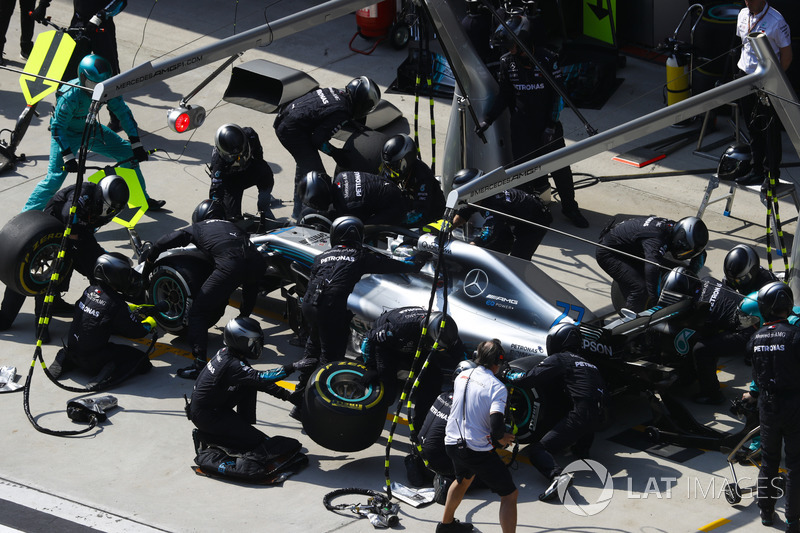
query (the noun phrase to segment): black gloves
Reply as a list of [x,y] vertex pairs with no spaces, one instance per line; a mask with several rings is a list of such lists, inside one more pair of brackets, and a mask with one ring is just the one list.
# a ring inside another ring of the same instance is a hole
[[76,173],[79,171],[79,167],[78,162],[75,157],[71,150],[67,150],[61,153],[64,160],[64,166],[61,168],[65,171],[69,173]]
[[429,261],[433,256],[432,252],[424,251],[418,251],[415,255],[409,258],[411,262],[417,265],[423,265]]
[[49,2],[41,1],[37,7],[33,10],[32,15],[35,21],[40,23],[44,23],[46,16],[46,12],[48,5],[49,7]]
[[140,162],[146,161],[150,158],[147,152],[143,147],[140,141],[139,137],[131,136],[130,138],[131,146],[133,153],[135,159]]
[[314,358],[303,358],[291,364],[283,365],[283,370],[287,376],[291,374],[296,371],[299,372],[310,371],[317,367],[319,360]]

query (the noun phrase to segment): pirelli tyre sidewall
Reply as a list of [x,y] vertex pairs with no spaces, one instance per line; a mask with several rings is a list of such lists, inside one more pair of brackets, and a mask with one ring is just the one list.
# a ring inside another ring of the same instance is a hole
[[[63,238],[64,226],[56,218],[41,211],[33,210],[20,213],[10,220],[0,231],[0,281],[17,293],[27,296],[34,296],[45,292],[52,276],[52,270]],[[61,272],[66,272],[72,267],[69,261],[62,267]]]
[[[508,393],[507,405],[510,418],[517,430],[516,440],[522,444],[533,442],[541,409],[541,402],[536,391],[515,386],[507,383]],[[544,360],[546,356],[542,354],[538,354],[514,360],[508,363],[513,372],[526,372]]]
[[302,422],[304,430],[313,441],[327,449],[343,452],[353,452],[365,449],[376,442],[385,424],[389,400],[385,395],[383,383],[371,384],[366,389],[356,382],[367,370],[366,366],[353,361],[338,361],[318,368],[310,378],[305,392]]
[[181,257],[168,259],[156,265],[150,276],[147,291],[147,301],[154,305],[166,300],[169,307],[167,311],[153,315],[156,321],[164,330],[177,335],[185,334],[188,327],[188,315],[195,297],[212,270],[211,265],[186,257]]

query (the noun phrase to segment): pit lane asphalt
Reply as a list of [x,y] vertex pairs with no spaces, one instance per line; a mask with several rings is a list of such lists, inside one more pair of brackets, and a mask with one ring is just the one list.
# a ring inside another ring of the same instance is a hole
[[[191,394],[191,383],[175,376],[176,369],[186,364],[187,342],[165,334],[160,341],[152,371],[112,391],[121,405],[99,431],[71,440],[36,433],[22,411],[22,394],[1,395],[0,486],[15,493],[0,492],[0,498],[16,505],[5,505],[3,517],[26,517],[20,522],[0,517],[3,527],[28,531],[40,530],[28,508],[103,531],[144,531],[146,527],[174,531],[373,531],[368,521],[335,515],[322,507],[323,494],[345,486],[381,489],[386,431],[377,444],[359,453],[347,454],[322,449],[303,434],[299,423],[288,417],[288,405],[260,394],[258,426],[268,434],[298,437],[310,456],[310,466],[278,487],[255,487],[198,477],[192,473],[191,423],[183,416],[183,394]],[[519,531],[629,532],[750,531],[758,527],[758,510],[749,498],[733,508],[721,496],[728,470],[723,454],[707,451],[679,463],[609,440],[649,419],[645,399],[626,395],[614,401],[615,422],[594,441],[593,456],[611,475],[614,491],[604,511],[586,517],[572,513],[566,505],[537,502],[545,482],[531,466],[521,462],[513,474],[519,489]],[[215,64],[125,95],[141,128],[144,146],[160,150],[142,166],[151,196],[167,200],[167,211],[146,215],[136,227],[143,238],[152,239],[186,223],[194,206],[207,196],[208,179],[204,171],[217,126],[229,121],[257,129],[276,176],[275,196],[287,202],[275,211],[278,216],[289,216],[294,162],[273,135],[272,118],[220,100],[230,76],[222,74],[190,101],[209,110],[205,125],[189,134],[177,135],[166,127],[166,112],[216,68]],[[690,171],[715,167],[715,162],[691,155],[691,145],[641,170],[611,161],[613,155],[675,133],[673,129],[574,165],[572,170],[595,177],[627,175],[626,179],[595,181],[581,174],[577,198],[592,227],[576,231],[553,203],[554,227],[592,241],[610,218],[654,214],[675,218],[695,214],[709,175]],[[252,1],[132,2],[116,20],[122,68],[203,45],[234,33],[265,23],[263,4]],[[357,26],[350,15],[246,53],[236,64],[260,57],[309,72],[323,86],[342,86],[355,75],[369,74],[386,90],[406,54],[382,43],[370,57],[352,52],[347,45]],[[610,308],[609,279],[596,265],[591,244],[549,233],[533,260],[598,315]],[[602,131],[662,106],[663,67],[632,58],[616,75],[625,80],[602,110],[581,110],[594,127]],[[722,217],[720,203],[710,206],[704,218],[711,231],[707,272],[721,278],[724,254],[736,243],[758,244],[763,259],[764,210],[755,194],[738,192],[731,217]],[[19,148],[29,158],[15,170],[0,175],[0,224],[16,215],[46,170],[49,149],[48,114],[55,98],[46,98]],[[297,360],[302,350],[289,344],[290,334],[281,318],[282,304],[274,294],[258,303],[269,346],[257,365],[265,367]],[[31,389],[31,410],[38,423],[53,429],[73,429],[64,412],[66,401],[76,396],[54,387],[37,367]],[[0,333],[0,365],[14,365],[25,378],[33,352],[33,302],[28,301],[12,330]],[[484,532],[497,532],[498,499],[485,491],[473,491],[460,506],[457,516]],[[0,127],[10,129],[24,106],[17,75],[3,70],[0,74]],[[401,529],[432,532],[443,508],[437,505],[416,509],[402,503]],[[732,400],[750,379],[748,367],[722,354],[720,378]],[[587,473],[578,477],[573,491],[576,505],[585,509],[603,497],[601,480]],[[406,483],[402,458],[408,448],[407,427],[401,426],[391,459],[391,479]],[[699,420],[723,429],[740,427],[723,409],[704,407],[693,408]],[[104,227],[97,236],[107,249],[131,253],[124,228]],[[451,101],[436,99],[437,160],[442,158]],[[280,2],[265,10],[271,21],[317,3],[310,0]],[[13,16],[5,50],[9,66],[23,67],[17,58],[18,16]],[[49,363],[68,329],[68,321],[57,318],[51,329],[54,341],[43,349]],[[585,130],[570,111],[562,113],[568,143],[585,138]],[[412,122],[414,97],[384,90],[384,95]],[[63,511],[63,505],[28,497],[24,486],[88,508]],[[72,2],[55,0],[48,11],[56,23],[68,23]],[[430,128],[424,119],[421,134],[423,159],[430,161]],[[77,299],[85,281],[75,276],[67,299]],[[222,346],[219,329],[211,331],[210,351]],[[784,218],[795,217],[794,207],[782,202]],[[785,140],[785,162],[798,160]],[[673,177],[650,177],[669,170],[687,172]],[[255,194],[247,193],[244,206],[254,210]],[[754,468],[737,470],[752,483]],[[794,221],[784,229],[790,242],[794,232]],[[725,125],[708,142],[729,134]],[[237,312],[231,306],[218,327]],[[406,124],[392,124],[393,130],[408,132]],[[572,457],[558,458],[565,466]]]

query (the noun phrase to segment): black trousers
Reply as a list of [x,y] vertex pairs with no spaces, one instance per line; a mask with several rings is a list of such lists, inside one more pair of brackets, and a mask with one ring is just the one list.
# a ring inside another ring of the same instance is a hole
[[[319,359],[319,366],[344,359],[350,332],[349,327],[352,315],[346,308],[346,300],[328,301],[321,297],[316,305],[304,301],[302,305],[302,313],[308,325],[309,333],[304,352],[304,359]],[[315,368],[308,368],[299,375],[298,384],[295,390],[296,396],[304,393],[308,379],[314,372]]]
[[[779,169],[782,159],[781,125],[774,108],[770,105],[762,105],[756,92],[743,97],[739,102],[748,128],[753,159],[753,172],[759,175],[771,170],[773,178],[779,178]],[[737,78],[746,74],[741,70]]]
[[561,473],[561,468],[556,462],[552,454],[574,445],[587,452],[594,438],[594,432],[602,420],[602,407],[600,402],[590,399],[574,399],[573,409],[537,442],[530,445],[526,451],[529,456],[534,467],[549,480]]
[[242,199],[245,190],[252,187],[258,187],[257,211],[264,212],[268,218],[274,218],[270,208],[271,195],[274,185],[274,175],[268,163],[263,160],[252,161],[248,168],[240,172],[233,173],[223,178],[221,186],[209,191],[212,198],[215,193],[224,206],[227,220],[233,219],[242,217]]
[[191,418],[194,425],[208,436],[216,444],[237,450],[248,451],[255,448],[268,438],[264,433],[257,429],[235,411],[231,409],[193,409]]
[[716,368],[719,354],[738,356],[744,357],[746,353],[746,344],[751,332],[746,333],[740,332],[724,332],[711,336],[706,335],[696,342],[692,350],[696,371],[701,393],[706,394],[716,393],[720,387],[716,372]]
[[298,219],[303,208],[302,201],[298,193],[298,185],[300,181],[308,172],[315,171],[324,173],[325,169],[318,150],[312,141],[311,132],[288,126],[285,121],[280,123],[276,129],[276,134],[280,142],[292,156],[296,163],[294,195],[294,204],[292,218]]
[[636,312],[644,311],[647,307],[649,297],[644,276],[643,262],[605,249],[598,248],[596,252],[596,258],[598,265],[618,283],[626,300],[626,308]]
[[781,448],[783,444],[786,453],[785,466],[788,472],[785,493],[786,498],[785,517],[788,523],[800,519],[800,394],[795,392],[786,396],[771,396],[762,392],[759,398],[759,406],[761,445],[761,464],[759,472],[757,502],[760,509],[770,511],[774,509],[776,500],[783,495],[776,485],[781,458]]
[[[28,54],[31,52],[33,46],[34,20],[29,13],[35,9],[35,0],[19,0],[20,12],[20,46],[21,52]],[[6,42],[6,35],[17,0],[0,0],[0,36],[2,40],[0,43],[0,56],[4,50],[4,46]]]

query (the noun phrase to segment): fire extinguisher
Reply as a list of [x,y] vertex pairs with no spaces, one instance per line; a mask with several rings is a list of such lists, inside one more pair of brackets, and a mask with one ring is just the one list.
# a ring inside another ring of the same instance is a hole
[[689,75],[686,61],[681,61],[676,55],[670,55],[666,62],[666,90],[667,106],[672,105],[686,99],[690,96]]

